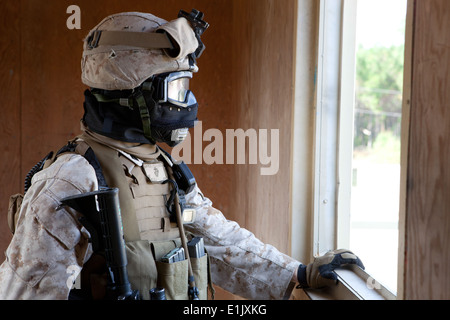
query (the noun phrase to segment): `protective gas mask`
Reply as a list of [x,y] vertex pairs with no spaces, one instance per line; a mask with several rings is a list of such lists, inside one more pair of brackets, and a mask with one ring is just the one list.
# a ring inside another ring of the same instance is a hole
[[119,91],[111,91],[95,89],[87,90],[85,104],[85,114],[83,119],[89,128],[96,132],[115,139],[129,142],[152,143],[161,142],[173,147],[182,142],[186,138],[189,128],[194,127],[197,118],[198,104],[194,95],[189,89],[189,81],[192,77],[192,73],[187,71],[179,71],[170,73],[155,75],[133,90]]
[[[149,81],[144,82],[142,88],[150,118],[151,138],[156,142],[162,142],[167,144],[172,147],[184,141],[188,133],[188,128],[193,127],[197,119],[198,103],[193,93],[189,89],[189,81],[192,77],[192,73],[187,71],[180,71],[153,76]],[[143,121],[143,126],[149,125]]]

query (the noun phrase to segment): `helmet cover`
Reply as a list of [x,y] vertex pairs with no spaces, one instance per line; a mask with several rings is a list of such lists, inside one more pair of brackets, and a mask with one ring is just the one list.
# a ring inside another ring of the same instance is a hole
[[[82,82],[92,88],[108,90],[126,90],[133,89],[139,86],[146,80],[154,75],[163,73],[188,70],[194,73],[198,70],[197,66],[190,63],[188,55],[194,52],[199,45],[194,32],[186,18],[180,17],[170,22],[147,13],[133,12],[125,12],[106,17],[96,27],[92,29],[84,40],[83,53],[81,64],[82,74]],[[163,32],[167,33],[176,50],[167,50],[163,48],[146,47],[117,43],[108,43],[104,45],[92,46],[91,42],[95,33],[100,31],[117,31],[139,33],[150,33]]]

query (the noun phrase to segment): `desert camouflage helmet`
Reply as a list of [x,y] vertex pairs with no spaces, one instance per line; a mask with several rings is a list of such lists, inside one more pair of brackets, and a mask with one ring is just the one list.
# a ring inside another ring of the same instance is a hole
[[147,79],[156,74],[186,70],[197,72],[197,67],[189,57],[199,47],[199,43],[189,21],[185,17],[180,17],[170,22],[166,21],[151,14],[135,12],[126,12],[108,16],[90,31],[84,42],[84,49],[81,63],[82,71],[82,82],[92,88],[108,90],[120,90],[133,89],[139,86]]

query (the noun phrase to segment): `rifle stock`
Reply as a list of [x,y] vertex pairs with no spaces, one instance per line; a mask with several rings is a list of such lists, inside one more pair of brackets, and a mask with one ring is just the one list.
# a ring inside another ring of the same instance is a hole
[[140,293],[136,290],[132,290],[128,279],[127,266],[127,261],[120,208],[117,188],[104,188],[98,191],[91,192],[69,197],[62,199],[61,203],[70,207],[83,214],[83,217],[79,220],[91,234],[91,239],[94,252],[104,255],[106,262],[108,272],[107,299],[118,300],[137,300]]

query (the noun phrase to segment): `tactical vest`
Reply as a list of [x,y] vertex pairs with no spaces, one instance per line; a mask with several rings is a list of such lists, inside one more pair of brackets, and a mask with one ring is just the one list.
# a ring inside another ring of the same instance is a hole
[[[150,299],[149,290],[158,287],[164,288],[167,300],[188,300],[188,259],[172,263],[162,262],[161,258],[173,249],[181,246],[180,231],[176,223],[172,221],[166,206],[166,202],[171,193],[170,184],[164,182],[167,178],[166,163],[160,158],[144,162],[126,154],[89,139],[76,141],[69,150],[63,150],[58,153],[73,152],[85,156],[88,151],[92,150],[95,155],[94,161],[98,161],[106,184],[110,187],[119,189],[119,198],[128,263],[127,268],[129,280],[133,289],[139,291],[142,299],[146,300]],[[81,275],[81,285],[83,290],[90,290],[93,298],[102,298],[106,284],[104,274],[104,260],[94,255],[83,268]],[[208,287],[213,298],[214,293],[210,277],[209,258],[207,254],[200,258],[190,258],[191,266],[200,300],[208,299]],[[40,165],[46,168],[55,158],[45,162]],[[91,154],[89,162],[93,162]],[[94,166],[97,174],[99,169]]]

